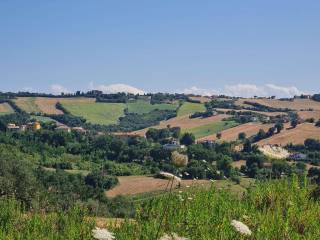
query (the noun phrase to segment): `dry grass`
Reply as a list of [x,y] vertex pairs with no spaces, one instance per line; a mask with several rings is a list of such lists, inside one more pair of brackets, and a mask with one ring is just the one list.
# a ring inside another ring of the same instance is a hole
[[296,128],[288,128],[284,130],[279,134],[275,134],[275,135],[269,138],[261,140],[257,144],[261,146],[268,144],[274,145],[276,144],[284,146],[285,145],[290,143],[297,144],[303,144],[306,139],[309,138],[320,139],[320,129],[319,127],[315,127],[314,124],[304,123],[303,124],[299,124]]
[[315,110],[320,110],[320,102],[314,101],[310,99],[295,99],[292,101],[283,101],[275,99],[252,99],[248,98],[250,99],[238,99],[236,103],[241,106],[251,106],[249,105],[244,104],[244,101],[255,102],[266,106],[278,108],[288,108],[294,110],[308,109],[311,108]]
[[[189,129],[201,126],[210,124],[211,123],[220,121],[224,118],[228,117],[228,115],[222,114],[220,115],[214,116],[206,118],[195,118],[191,119],[187,116],[176,117],[165,121],[160,122],[160,124],[156,126],[152,126],[152,128],[158,128],[156,129],[165,128],[169,125],[171,126],[169,127],[179,127],[182,129]],[[146,129],[139,130],[134,132],[134,133],[139,135],[143,137],[149,128],[146,128]]]
[[[116,187],[106,192],[106,196],[111,198],[120,195],[133,195],[150,192],[161,191],[165,190],[169,180],[162,179],[146,176],[122,176],[118,177],[119,183]],[[206,185],[211,183],[207,180],[199,180],[195,181],[191,180],[181,180],[181,187],[184,187],[194,185]],[[178,186],[176,180],[174,183],[174,187]]]
[[14,111],[8,103],[1,103],[0,106],[0,114],[13,113]]
[[313,118],[317,121],[319,118],[320,120],[320,110],[316,110],[314,111],[299,111],[298,114],[299,117],[304,120],[308,119]]
[[196,96],[195,96],[193,97],[189,97],[190,100],[200,101],[200,103],[205,103],[211,101],[211,98],[209,97],[203,96],[198,96],[200,97]]
[[86,103],[95,102],[95,99],[93,98],[87,98],[83,97],[79,98],[51,98],[41,97],[37,97],[35,100],[35,104],[37,105],[41,112],[49,114],[62,114],[62,112],[60,110],[56,109],[56,103],[59,102],[63,104],[64,103]]
[[[239,133],[243,132],[246,133],[246,136],[249,137],[254,135],[257,134],[260,129],[262,129],[266,131],[275,124],[250,123],[246,123],[229,129],[227,129],[221,132],[223,134],[222,135],[221,139],[227,141],[234,141],[238,139],[238,137]],[[199,141],[212,140],[216,140],[216,134],[213,134],[200,139],[199,140]]]
[[34,97],[18,97],[18,98],[13,101],[17,104],[18,108],[19,107],[25,111],[29,113],[34,112],[39,112],[41,111],[35,102],[36,98]]

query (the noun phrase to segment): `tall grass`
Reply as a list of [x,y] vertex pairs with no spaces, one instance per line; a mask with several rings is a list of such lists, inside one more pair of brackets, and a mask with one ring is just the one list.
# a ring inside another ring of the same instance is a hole
[[[114,229],[117,240],[124,239],[155,239],[158,229],[159,217],[167,208],[168,210],[162,224],[160,236],[166,233],[176,233],[189,239],[201,240],[212,239],[318,239],[320,235],[320,203],[310,199],[310,187],[304,179],[301,183],[296,177],[289,181],[285,180],[272,181],[265,183],[260,183],[240,199],[225,192],[213,188],[208,191],[203,189],[195,189],[170,198],[167,197],[155,199],[141,207],[135,223],[131,222],[127,222],[120,229]],[[239,220],[249,226],[252,232],[251,236],[243,236],[236,232],[230,223],[233,219]]]
[[32,213],[24,213],[22,210],[22,206],[16,201],[12,199],[0,199],[0,239],[3,240],[47,240],[73,240],[77,239],[82,240],[92,239],[92,234],[91,232],[94,226],[94,223],[86,218],[86,212],[79,208],[75,208],[68,212],[58,212],[50,214]]
[[[209,190],[205,189],[194,188],[178,193],[164,195],[143,203],[139,206],[135,220],[127,220],[120,226],[108,227],[115,235],[117,240],[154,240],[159,230],[158,239],[165,234],[175,233],[180,236],[186,237],[191,240],[234,239],[319,239],[320,233],[320,202],[313,200],[310,196],[313,186],[305,179],[294,178],[257,183],[244,196],[239,197],[213,187]],[[0,204],[0,239],[36,239],[84,239],[92,239],[92,231],[94,223],[86,219],[86,212],[77,207],[67,213],[61,212],[49,214],[33,213],[24,213],[21,209],[21,205],[14,200],[1,199]],[[234,229],[230,222],[235,219],[242,222],[248,226],[252,232],[252,236],[243,236]]]

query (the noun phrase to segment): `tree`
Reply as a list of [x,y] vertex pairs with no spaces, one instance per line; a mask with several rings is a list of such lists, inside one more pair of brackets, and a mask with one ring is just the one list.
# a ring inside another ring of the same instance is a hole
[[246,133],[245,132],[241,132],[240,134],[239,132],[238,139],[244,141],[242,140],[246,139]]
[[290,123],[290,125],[293,127],[291,128],[295,128],[298,124],[298,120],[296,119],[292,119]]
[[217,139],[221,139],[222,135],[221,131],[220,133],[219,131],[216,135]]
[[279,122],[275,124],[275,127],[277,131],[277,133],[279,133],[283,130],[284,126],[283,123]]
[[190,133],[187,133],[183,134],[183,135],[180,140],[180,143],[184,145],[189,146],[195,143],[195,138],[194,134]]

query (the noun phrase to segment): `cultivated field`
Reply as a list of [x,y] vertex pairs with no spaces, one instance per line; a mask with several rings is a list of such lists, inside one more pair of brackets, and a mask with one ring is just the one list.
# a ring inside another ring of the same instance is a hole
[[284,146],[285,145],[290,143],[297,144],[303,144],[306,139],[309,138],[319,139],[320,141],[320,129],[319,127],[315,127],[314,124],[304,123],[303,124],[299,124],[296,128],[283,130],[280,134],[276,134],[270,138],[264,139],[258,142],[257,144],[261,146],[268,144],[276,144]]
[[316,110],[320,110],[320,102],[314,101],[310,99],[295,99],[292,101],[285,101],[274,99],[240,99],[236,101],[237,104],[241,106],[251,106],[249,105],[244,104],[244,101],[255,102],[266,106],[278,108],[288,108],[294,110],[311,109],[309,108]]
[[14,112],[14,111],[8,103],[1,103],[0,106],[0,115],[9,114]]
[[197,139],[202,138],[209,135],[215,134],[224,130],[232,128],[238,125],[239,124],[234,121],[217,121],[209,124],[196,127],[182,130],[183,134],[185,132],[193,133],[196,138]]
[[129,112],[132,113],[142,114],[143,113],[148,113],[155,109],[162,110],[177,110],[175,109],[179,106],[175,104],[150,104],[150,102],[149,101],[141,100],[136,100],[138,101],[134,102],[127,103],[127,107]]
[[[169,127],[181,127],[181,129],[189,129],[201,126],[211,124],[209,123],[218,122],[222,120],[222,119],[228,117],[228,115],[222,114],[220,115],[214,116],[206,118],[196,118],[190,119],[189,116],[185,116],[177,117],[164,121],[160,122],[160,124],[156,126],[152,126],[152,128],[158,128],[156,129],[165,128],[169,125],[171,126]],[[134,133],[139,135],[144,136],[147,131],[150,128],[146,128],[146,129],[139,130],[134,132]]]
[[193,97],[189,97],[190,100],[200,101],[201,103],[205,103],[211,101],[211,98],[206,96],[195,96]]
[[34,97],[20,97],[14,100],[14,101],[17,105],[19,107],[24,110],[24,111],[29,113],[34,112],[41,112],[41,110],[36,103],[36,98]]
[[221,111],[225,113],[229,111],[242,112],[251,112],[264,115],[267,116],[271,116],[269,117],[273,116],[286,115],[288,114],[285,112],[266,112],[258,111],[254,111],[243,109],[239,110],[229,109],[220,108],[216,108],[217,111]]
[[204,105],[205,104],[197,103],[184,102],[182,106],[180,107],[178,112],[178,116],[183,116],[187,115],[188,116],[196,112],[204,112],[206,109]]
[[314,111],[299,111],[298,114],[299,117],[304,120],[312,118],[316,119],[314,120],[316,121],[320,119],[320,110],[316,110]]
[[35,103],[41,111],[41,112],[49,114],[62,114],[62,111],[56,109],[56,103],[59,102],[63,104],[68,104],[93,103],[95,102],[95,98],[87,98],[83,97],[75,98],[53,98],[37,97],[35,101]]
[[[165,190],[168,184],[168,180],[162,179],[146,176],[122,176],[118,177],[119,183],[116,187],[106,192],[107,197],[114,197],[120,195],[134,195],[148,192],[163,191]],[[198,181],[190,180],[181,180],[181,187],[210,184],[210,181],[206,180],[196,180]],[[177,181],[174,181],[174,187],[177,187],[178,184]]]
[[[257,134],[260,129],[262,129],[266,131],[271,127],[275,125],[273,124],[251,123],[247,123],[228,129],[227,129],[221,132],[222,136],[221,139],[227,141],[234,141],[238,139],[238,137],[239,133],[243,132],[246,133],[246,136],[249,137],[254,135]],[[216,140],[216,134],[213,134],[199,139],[200,141],[209,140]]]
[[102,125],[116,124],[120,117],[124,116],[124,110],[126,107],[126,105],[122,103],[107,103],[85,102],[76,102],[78,103],[64,101],[62,103],[64,107],[74,115],[83,117],[89,122],[95,124],[104,124]]

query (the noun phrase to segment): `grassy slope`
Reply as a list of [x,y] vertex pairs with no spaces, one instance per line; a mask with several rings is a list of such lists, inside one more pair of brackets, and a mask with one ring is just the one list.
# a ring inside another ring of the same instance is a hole
[[205,104],[197,103],[184,102],[182,106],[179,108],[178,115],[179,116],[189,115],[194,113],[197,112],[202,112],[206,110],[206,109],[204,105]]
[[0,106],[0,115],[3,115],[13,113],[14,111],[8,103],[1,103]]
[[41,111],[35,102],[36,98],[34,97],[20,97],[14,100],[14,101],[18,106],[19,107],[25,111],[29,113],[34,112],[41,112]]
[[156,109],[161,110],[175,110],[177,107],[177,105],[173,104],[151,104],[147,101],[141,100],[137,100],[139,101],[128,103],[127,102],[128,111],[131,113],[137,113],[139,114],[151,112],[151,111]]
[[52,120],[54,119],[48,117],[42,116],[31,115],[31,119],[34,119],[38,121],[46,123],[49,122],[55,122],[55,120]]
[[102,124],[106,125],[113,124],[117,123],[119,117],[123,116],[126,105],[121,103],[94,103],[96,102],[88,103],[72,103],[64,102],[63,105],[66,109],[76,116],[81,116],[85,118],[88,122],[96,124]]
[[[166,196],[154,199],[151,204],[143,206],[142,214],[138,215],[135,222],[126,222],[119,228],[112,230],[115,232],[117,240],[146,239],[157,239],[167,233],[176,233],[180,236],[186,237],[191,240],[206,239],[220,239],[222,240],[231,239],[318,239],[320,231],[320,226],[318,223],[318,217],[320,213],[320,202],[309,199],[310,189],[308,185],[300,185],[297,180],[290,182],[286,180],[279,180],[271,182],[260,183],[240,199],[214,187],[209,191],[202,189],[194,189],[170,196]],[[247,225],[252,232],[252,237],[247,237],[241,235],[232,227],[231,222],[234,219],[242,222]],[[161,216],[165,217],[161,222]],[[159,230],[158,238],[156,236]]]
[[213,122],[209,124],[193,128],[189,129],[183,129],[182,133],[183,132],[187,132],[192,133],[194,134],[196,138],[200,138],[217,133],[221,131],[238,125],[236,122],[232,121],[220,121],[216,122]]

